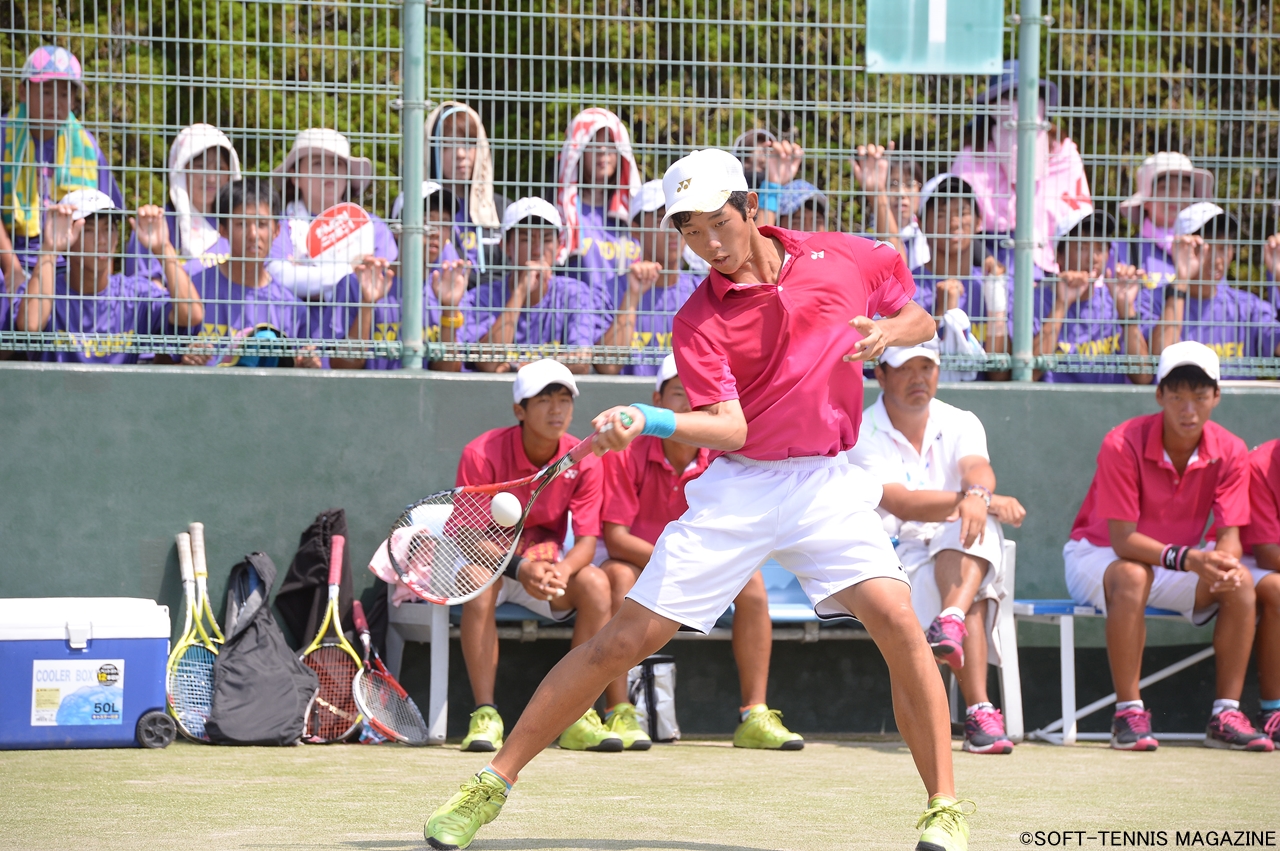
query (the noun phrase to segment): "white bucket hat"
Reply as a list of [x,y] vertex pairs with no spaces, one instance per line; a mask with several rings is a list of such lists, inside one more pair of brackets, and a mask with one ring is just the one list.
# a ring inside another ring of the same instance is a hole
[[1135,181],[1135,193],[1119,205],[1120,212],[1131,220],[1137,220],[1141,213],[1142,205],[1149,200],[1153,200],[1153,189],[1156,178],[1164,174],[1190,174],[1193,179],[1193,194],[1195,198],[1204,199],[1212,197],[1215,181],[1214,175],[1207,170],[1195,167],[1189,158],[1178,152],[1160,152],[1153,156],[1146,158],[1137,171]]
[[312,128],[300,132],[295,139],[293,145],[282,164],[272,171],[278,175],[293,175],[297,161],[315,151],[330,153],[347,162],[351,187],[350,197],[358,197],[367,187],[374,173],[373,165],[371,159],[360,157],[352,157],[350,143],[344,135],[335,130],[324,128]]

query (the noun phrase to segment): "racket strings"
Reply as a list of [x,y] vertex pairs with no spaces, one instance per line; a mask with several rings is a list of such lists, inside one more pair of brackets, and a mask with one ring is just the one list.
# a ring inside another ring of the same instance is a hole
[[420,597],[439,599],[462,597],[482,587],[505,566],[515,542],[518,527],[503,527],[494,523],[491,512],[491,494],[478,492],[443,493],[423,501],[404,514],[392,530],[388,552],[409,580],[408,584]]
[[207,742],[206,724],[211,710],[213,691],[213,668],[215,657],[207,648],[200,646],[190,646],[180,657],[170,672],[168,680],[168,698],[174,716],[183,730],[190,736]]
[[352,692],[352,681],[357,671],[357,664],[346,651],[339,646],[325,646],[317,649],[304,658],[304,663],[315,671],[319,680],[319,687],[316,698],[309,713],[306,734],[311,738],[322,741],[334,741],[345,737],[357,723],[359,715]]
[[400,690],[388,676],[377,671],[365,670],[357,677],[354,684],[357,701],[363,711],[376,726],[380,726],[394,737],[410,744],[425,744],[428,740],[428,732],[426,724],[414,702],[406,695],[402,695]]

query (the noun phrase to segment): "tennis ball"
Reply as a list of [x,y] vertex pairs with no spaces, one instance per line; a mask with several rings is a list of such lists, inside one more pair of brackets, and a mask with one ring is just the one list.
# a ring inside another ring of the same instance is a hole
[[509,492],[503,492],[495,495],[491,501],[490,511],[495,522],[499,525],[505,527],[512,527],[520,520],[522,509],[519,499]]

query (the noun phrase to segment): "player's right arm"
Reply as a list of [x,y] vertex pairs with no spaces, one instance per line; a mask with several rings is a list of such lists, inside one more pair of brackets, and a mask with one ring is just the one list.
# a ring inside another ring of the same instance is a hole
[[[739,401],[732,399],[703,406],[691,412],[674,414],[676,425],[672,438],[684,443],[719,451],[734,452],[746,445],[747,423]],[[594,450],[597,455],[624,449],[644,431],[645,417],[638,409],[627,406],[615,406],[598,415],[592,422],[597,434],[594,443]],[[623,425],[619,415],[625,411],[632,420],[631,426]],[[612,426],[608,431],[601,431],[607,423]]]

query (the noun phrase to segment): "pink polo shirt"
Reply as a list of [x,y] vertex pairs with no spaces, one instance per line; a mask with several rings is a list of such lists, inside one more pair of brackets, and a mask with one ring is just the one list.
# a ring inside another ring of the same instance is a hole
[[1180,477],[1166,456],[1162,441],[1163,412],[1127,420],[1110,431],[1103,440],[1098,456],[1096,474],[1074,523],[1070,538],[1106,547],[1111,545],[1108,520],[1137,522],[1137,531],[1164,544],[1196,546],[1201,542],[1211,510],[1215,530],[1249,524],[1249,466],[1247,448],[1241,439],[1214,422],[1207,422],[1195,454]]
[[740,400],[748,426],[747,441],[739,453],[759,461],[804,456],[833,456],[856,445],[863,404],[862,363],[841,360],[862,337],[847,323],[856,316],[890,316],[910,302],[916,286],[899,253],[886,243],[840,233],[805,233],[764,226],[760,233],[780,239],[788,255],[776,284],[736,284],[713,269],[675,317],[673,343],[679,374],[694,408],[734,399]]
[[637,437],[623,452],[611,452],[603,457],[604,479],[604,495],[601,521],[629,527],[630,533],[650,543],[655,543],[667,524],[681,516],[687,508],[685,485],[700,475],[710,463],[710,450],[701,447],[690,466],[682,471],[676,471],[665,456],[662,439],[654,436]]
[[1266,544],[1280,544],[1280,439],[1261,444],[1249,454],[1250,480],[1250,523],[1240,530],[1244,553],[1253,554],[1253,545]]
[[[545,542],[563,543],[568,529],[568,513],[572,511],[574,536],[601,536],[600,512],[603,490],[603,476],[599,458],[590,455],[546,486],[535,503],[525,524],[521,551],[529,545]],[[468,443],[461,454],[455,485],[486,485],[527,477],[542,469],[529,461],[523,446],[521,425],[487,431]],[[552,460],[569,451],[578,441],[572,435],[564,434]],[[531,493],[531,486],[527,485],[510,491],[526,506]]]

